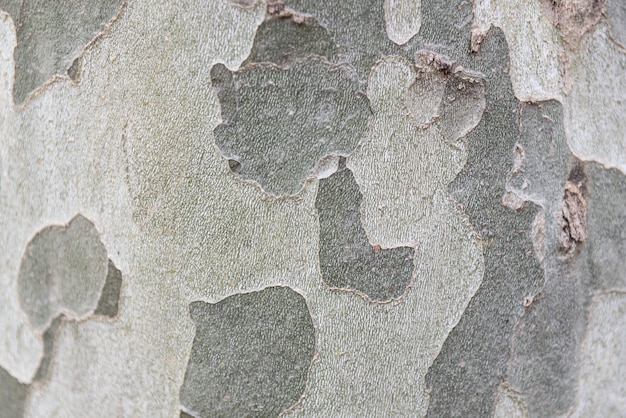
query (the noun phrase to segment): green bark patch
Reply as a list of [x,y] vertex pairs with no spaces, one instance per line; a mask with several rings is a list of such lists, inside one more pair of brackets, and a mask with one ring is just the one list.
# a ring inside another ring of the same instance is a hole
[[361,92],[359,83],[345,67],[334,65],[320,58],[311,58],[304,61],[298,61],[290,69],[284,69],[274,64],[264,63],[253,63],[233,73],[221,64],[215,65],[210,73],[222,107],[222,123],[214,129],[215,142],[225,157],[238,163],[231,163],[241,177],[258,182],[266,192],[275,195],[292,195],[298,193],[320,159],[329,154],[347,155],[356,147],[366,127],[368,118],[371,114],[367,97]]
[[320,181],[315,205],[318,212],[320,227],[320,247],[319,256],[322,279],[330,288],[355,291],[373,301],[382,302],[399,298],[405,293],[412,280],[414,249],[409,247],[386,249],[371,245],[361,223],[360,209],[363,198],[351,170],[343,169]]
[[309,370],[315,351],[315,330],[306,302],[300,294],[287,287],[270,287],[263,290],[230,296],[216,303],[194,302],[190,305],[190,314],[196,328],[191,354],[180,394],[180,398],[184,413],[195,417],[234,416],[275,416],[295,405],[304,393]]
[[26,398],[28,394],[28,386],[21,383],[0,366],[0,418],[14,418],[24,416],[24,409]]
[[14,51],[16,67],[13,94],[15,103],[22,103],[30,93],[56,75],[63,75],[67,73],[70,78],[75,79],[78,74],[79,62],[73,62],[81,56],[86,46],[105,29],[118,13],[123,3],[122,0],[89,1],[81,0],[73,0],[60,2],[41,0],[25,0],[21,2],[12,0],[0,0],[0,8],[11,13],[17,29],[17,46]]
[[54,319],[62,314],[69,319],[82,319],[93,313],[96,308],[106,281],[108,266],[107,252],[93,223],[81,215],[77,215],[65,226],[49,226],[38,232],[28,244],[23,256],[18,276],[18,293],[22,309],[27,315],[31,324],[38,332],[43,333]]

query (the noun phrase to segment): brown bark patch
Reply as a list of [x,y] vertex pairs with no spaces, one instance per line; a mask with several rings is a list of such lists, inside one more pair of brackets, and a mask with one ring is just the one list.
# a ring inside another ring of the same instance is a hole
[[584,34],[592,30],[602,17],[606,0],[542,0],[542,9],[552,24],[559,29],[560,34],[564,41],[572,48],[577,48]]
[[586,185],[586,177],[582,167],[578,165],[571,170],[566,186],[565,187],[561,212],[559,240],[562,249],[568,252],[572,252],[578,244],[584,242],[587,238],[587,207],[586,196],[587,192]]

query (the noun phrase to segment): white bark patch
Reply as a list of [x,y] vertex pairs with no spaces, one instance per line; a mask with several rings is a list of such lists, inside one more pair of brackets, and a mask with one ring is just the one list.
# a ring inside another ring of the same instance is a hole
[[569,145],[573,153],[583,160],[594,160],[608,167],[615,167],[626,174],[626,100],[626,55],[621,48],[609,40],[608,27],[604,24],[600,24],[593,34],[587,35],[582,41],[579,52],[571,58],[570,66],[567,72],[567,77],[571,82],[571,92],[564,98],[564,124]]
[[503,30],[508,43],[511,68],[510,75],[516,97],[522,101],[535,101],[561,98],[561,75],[559,71],[559,55],[561,48],[557,32],[545,16],[541,12],[541,5],[539,1],[527,2],[515,0],[474,0],[475,48],[479,48],[479,35],[487,31],[491,25],[497,26]]
[[493,418],[528,418],[529,416],[525,400],[522,394],[514,390],[507,385],[503,384],[498,389],[493,416]]
[[624,378],[626,371],[626,333],[622,332],[624,328],[624,318],[626,314],[626,293],[614,291],[596,296],[592,302],[586,336],[582,346],[581,366],[578,389],[578,401],[576,406],[569,416],[573,418],[584,417],[613,417],[622,416],[626,408],[626,382]]
[[405,44],[414,36],[418,33],[421,26],[421,0],[385,0],[384,5],[384,11],[387,35],[391,41],[399,45]]

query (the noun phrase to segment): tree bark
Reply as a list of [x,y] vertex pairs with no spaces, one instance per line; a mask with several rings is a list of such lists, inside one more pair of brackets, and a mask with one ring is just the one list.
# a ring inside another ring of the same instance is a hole
[[626,310],[626,9],[619,0],[473,0],[351,0],[324,3],[317,0],[101,1],[0,0],[0,319],[0,416],[265,416],[620,417],[626,410],[626,332],[622,323]]

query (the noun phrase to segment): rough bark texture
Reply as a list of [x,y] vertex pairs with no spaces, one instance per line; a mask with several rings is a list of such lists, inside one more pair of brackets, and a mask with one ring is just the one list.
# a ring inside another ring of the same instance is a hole
[[348,0],[78,1],[0,0],[0,289],[0,417],[97,416],[219,417],[223,416],[618,417],[626,410],[626,329],[626,7],[618,0],[473,0]]

